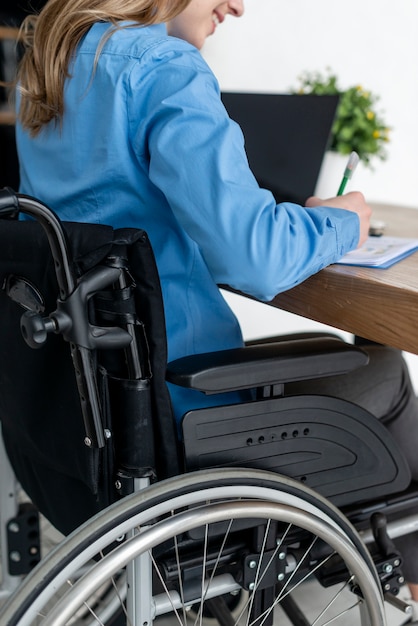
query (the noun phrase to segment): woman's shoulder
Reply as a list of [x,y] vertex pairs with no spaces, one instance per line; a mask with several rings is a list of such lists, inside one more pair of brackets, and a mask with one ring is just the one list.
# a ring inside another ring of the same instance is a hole
[[185,41],[168,35],[165,24],[143,27],[136,25],[121,24],[119,29],[110,24],[96,23],[84,38],[77,52],[75,63],[83,63],[89,67],[98,60],[94,70],[99,76],[116,76],[119,85],[123,84],[131,96],[137,97],[140,92],[137,88],[140,83],[151,90],[158,86],[157,93],[163,93],[165,89],[178,91],[183,86],[200,81],[200,92],[205,93],[211,84],[214,93],[218,94],[219,88],[216,78],[197,48]]
[[174,54],[194,57],[196,53],[200,56],[196,48],[185,41],[168,35],[165,24],[157,24],[149,26],[142,26],[127,22],[125,22],[116,27],[108,23],[95,23],[86,35],[79,49],[80,53],[90,53],[95,55],[99,49],[101,54],[127,56],[133,58],[141,59],[148,55],[169,55]]

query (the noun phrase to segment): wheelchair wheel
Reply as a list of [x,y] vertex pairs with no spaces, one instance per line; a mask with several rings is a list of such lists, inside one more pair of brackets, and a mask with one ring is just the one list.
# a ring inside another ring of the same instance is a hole
[[[385,622],[382,595],[372,560],[356,532],[343,515],[325,499],[296,481],[264,471],[241,469],[220,469],[193,473],[160,482],[115,504],[93,518],[65,539],[28,577],[0,612],[0,623],[10,626],[81,624],[112,624],[117,616],[130,626],[149,626],[160,617],[172,615],[177,623],[201,625],[208,615],[216,618],[222,626],[243,625],[270,626],[283,621],[284,612],[293,623],[323,625],[333,621],[355,624],[382,626]],[[113,593],[115,602],[110,616],[103,614],[102,596]],[[244,594],[247,601],[239,603],[240,611],[228,611],[228,597]],[[127,579],[127,592],[116,583]]]

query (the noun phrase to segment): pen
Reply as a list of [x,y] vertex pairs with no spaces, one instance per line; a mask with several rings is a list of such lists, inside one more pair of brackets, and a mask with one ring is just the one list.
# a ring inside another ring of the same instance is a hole
[[357,153],[353,151],[350,155],[347,163],[341,183],[336,196],[339,196],[343,194],[348,180],[351,178],[359,162],[359,157]]

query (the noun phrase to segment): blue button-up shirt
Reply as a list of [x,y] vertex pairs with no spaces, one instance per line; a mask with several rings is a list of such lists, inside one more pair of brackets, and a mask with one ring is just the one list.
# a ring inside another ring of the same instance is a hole
[[[169,359],[189,354],[239,346],[242,342],[239,325],[218,289],[217,284],[228,284],[262,300],[269,300],[278,292],[291,288],[355,247],[359,236],[358,216],[350,212],[328,208],[304,208],[291,203],[276,204],[272,194],[260,188],[248,166],[242,133],[237,124],[230,120],[221,102],[218,83],[197,49],[182,40],[167,36],[165,25],[119,29],[107,40],[93,69],[98,46],[110,25],[97,22],[82,40],[70,68],[70,76],[65,85],[65,112],[62,125],[51,123],[34,139],[17,125],[17,138],[21,169],[21,192],[41,198],[64,220],[104,223],[117,227],[140,227],[147,231],[153,246],[161,279],[167,323]],[[200,404],[200,397],[180,403],[178,391],[174,398],[178,415],[188,404]]]

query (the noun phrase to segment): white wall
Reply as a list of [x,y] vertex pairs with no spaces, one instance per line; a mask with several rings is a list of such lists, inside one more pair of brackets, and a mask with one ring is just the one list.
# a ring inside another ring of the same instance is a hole
[[[206,43],[202,53],[218,77],[222,90],[286,93],[296,86],[298,76],[305,70],[324,70],[329,67],[338,74],[342,88],[359,84],[380,96],[379,107],[384,113],[385,120],[392,129],[387,162],[374,161],[374,172],[359,166],[352,186],[362,190],[370,201],[398,204],[418,208],[418,0],[353,0],[349,2],[338,0],[245,0],[245,15],[238,20],[229,17]],[[246,338],[265,336],[270,334],[323,327],[317,324],[280,311],[227,294],[227,299],[238,316]],[[418,391],[418,357],[407,356]]]
[[355,185],[363,190],[369,200],[418,207],[418,113],[418,4],[417,0],[353,0],[349,2],[338,0],[245,0],[245,14],[239,20],[229,17],[206,43],[203,54],[219,79],[222,89],[274,92],[286,92],[296,87],[298,76],[305,70],[324,70],[328,65],[336,72],[343,88],[359,84],[380,96],[379,107],[385,113],[385,120],[392,129],[387,162],[376,161],[374,174],[363,168],[356,172]]

